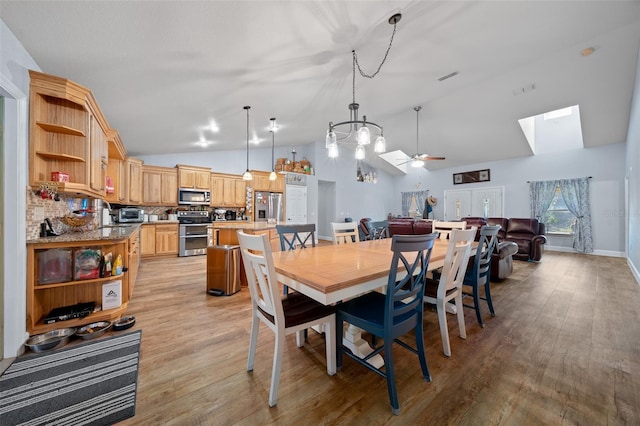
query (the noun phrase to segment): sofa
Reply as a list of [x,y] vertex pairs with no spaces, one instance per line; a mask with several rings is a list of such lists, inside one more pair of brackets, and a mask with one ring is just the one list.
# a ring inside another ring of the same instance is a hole
[[[513,271],[513,256],[518,252],[518,245],[510,241],[499,241],[492,256],[490,278],[494,281],[502,280],[508,277]],[[389,220],[388,228],[390,237],[396,234],[419,234],[432,232],[432,221],[428,220],[416,220],[409,218],[395,218]],[[478,229],[475,240],[479,240],[479,229],[488,223],[482,218],[465,218],[468,227],[476,226]]]
[[518,245],[518,249],[513,258],[520,260],[539,262],[542,257],[547,239],[545,235],[545,225],[536,219],[526,218],[489,218],[485,219],[481,217],[468,217],[466,219],[468,226],[476,226],[480,227],[485,224],[492,225],[500,225],[501,229],[498,234],[498,242],[512,242]]

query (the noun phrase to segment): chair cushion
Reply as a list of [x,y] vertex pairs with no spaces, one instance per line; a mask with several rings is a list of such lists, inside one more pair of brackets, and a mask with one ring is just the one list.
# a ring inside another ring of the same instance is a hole
[[[283,308],[285,320],[285,328],[287,328],[325,317],[335,312],[335,306],[326,306],[300,293],[297,292],[289,294],[282,299]],[[273,316],[267,313],[258,307],[265,317],[269,319],[273,323],[275,323]]]
[[[424,295],[430,297],[435,298],[437,297],[437,293],[439,282],[439,280],[437,280],[430,278],[426,278],[425,292]],[[447,291],[446,295],[448,295],[456,291],[456,288],[452,288]]]

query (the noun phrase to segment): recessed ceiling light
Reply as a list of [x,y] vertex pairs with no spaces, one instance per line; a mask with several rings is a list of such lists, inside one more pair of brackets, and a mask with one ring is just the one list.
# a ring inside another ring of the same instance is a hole
[[581,55],[581,56],[585,57],[589,56],[595,52],[596,48],[594,47],[589,47],[582,49],[580,53]]

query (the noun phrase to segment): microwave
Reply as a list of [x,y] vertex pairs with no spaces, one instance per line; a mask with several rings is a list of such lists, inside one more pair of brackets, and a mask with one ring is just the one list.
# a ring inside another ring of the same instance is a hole
[[137,208],[121,208],[118,212],[118,223],[140,223],[144,221],[144,210]]
[[178,204],[185,205],[210,205],[210,191],[206,190],[181,188],[178,191]]

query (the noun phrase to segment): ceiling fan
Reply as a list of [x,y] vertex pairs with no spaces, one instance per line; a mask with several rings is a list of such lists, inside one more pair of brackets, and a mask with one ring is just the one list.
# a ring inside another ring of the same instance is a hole
[[421,110],[421,106],[417,106],[413,108],[416,112],[417,119],[416,120],[416,153],[410,157],[411,158],[397,165],[399,166],[410,162],[412,167],[421,167],[424,165],[424,161],[431,160],[445,160],[445,157],[440,157],[430,156],[427,154],[422,154],[418,153],[419,127],[419,111]]

